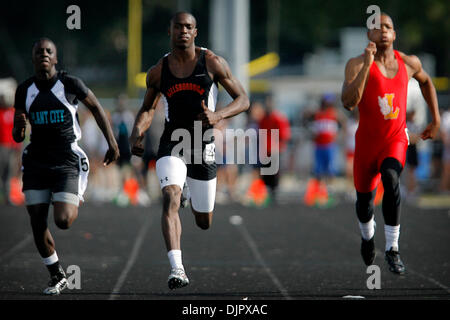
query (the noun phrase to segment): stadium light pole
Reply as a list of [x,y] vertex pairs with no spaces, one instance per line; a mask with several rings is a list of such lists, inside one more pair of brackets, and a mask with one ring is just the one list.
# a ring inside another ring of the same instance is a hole
[[136,97],[137,95],[138,89],[135,83],[135,77],[141,72],[142,56],[142,0],[128,0],[128,40],[127,63],[127,92],[129,97]]
[[280,13],[281,5],[280,0],[269,0],[268,3],[268,9],[267,16],[268,14],[267,27],[267,52],[272,52],[279,53],[279,43],[280,21]]

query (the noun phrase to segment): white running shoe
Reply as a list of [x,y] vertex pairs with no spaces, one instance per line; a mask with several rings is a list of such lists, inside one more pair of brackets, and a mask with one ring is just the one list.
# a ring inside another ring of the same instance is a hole
[[174,268],[173,270],[172,268],[168,279],[168,285],[171,290],[184,287],[188,285],[189,284],[189,280],[186,275],[184,270],[181,268]]
[[67,279],[64,277],[61,278],[56,276],[53,276],[48,284],[50,286],[44,290],[43,293],[47,295],[59,295],[63,289],[64,290],[67,286]]

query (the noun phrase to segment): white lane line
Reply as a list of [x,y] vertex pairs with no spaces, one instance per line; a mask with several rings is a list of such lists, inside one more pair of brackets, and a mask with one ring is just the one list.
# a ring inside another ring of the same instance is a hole
[[126,279],[128,274],[133,266],[137,258],[144,239],[151,223],[151,215],[148,216],[145,222],[141,227],[134,243],[133,248],[129,257],[126,265],[119,277],[109,298],[109,300],[113,300],[118,297],[120,290]]
[[278,289],[283,296],[288,300],[293,299],[289,295],[288,291],[285,289],[279,280],[274,274],[261,255],[255,241],[253,239],[247,229],[243,223],[242,217],[238,216],[230,216],[230,223],[236,226],[238,230],[239,230],[249,246],[254,256],[258,263],[262,266],[264,270]]
[[34,235],[30,234],[23,239],[23,240],[18,243],[13,247],[9,250],[0,256],[0,262],[2,262],[6,260],[10,257],[17,253],[29,244],[32,243],[33,237],[33,236]]
[[428,276],[426,276],[414,270],[409,267],[407,267],[407,273],[409,270],[409,272],[418,276],[436,285],[447,292],[449,295],[450,293],[450,288],[441,283],[433,278]]
[[[346,237],[358,242],[360,244],[361,240],[360,236],[354,233],[351,233],[344,229],[345,228],[340,227],[335,224],[329,223],[328,220],[324,219],[317,219],[321,224],[333,229],[333,230],[338,231],[342,234],[346,236]],[[409,272],[418,276],[430,282],[444,290],[448,293],[450,293],[450,288],[441,283],[432,277],[426,276],[418,272],[410,268],[412,267],[407,266],[407,272]],[[377,255],[383,257],[385,253],[380,250],[377,247],[376,250]]]

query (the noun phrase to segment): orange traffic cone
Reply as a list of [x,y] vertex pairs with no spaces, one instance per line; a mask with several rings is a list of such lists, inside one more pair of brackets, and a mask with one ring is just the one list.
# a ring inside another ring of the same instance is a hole
[[314,206],[316,201],[317,196],[319,191],[319,182],[316,178],[311,178],[308,182],[305,194],[303,199],[304,203],[308,206]]
[[316,197],[316,201],[319,206],[325,206],[328,202],[329,201],[328,190],[325,182],[320,182],[318,186],[317,194]]
[[128,197],[132,205],[136,205],[138,202],[138,198],[139,186],[138,181],[134,178],[129,178],[127,179],[126,179],[123,186],[123,190],[124,192]]
[[18,206],[23,205],[25,201],[25,197],[22,191],[22,184],[20,179],[16,177],[12,177],[10,180],[10,186],[9,199],[12,204],[16,206]]
[[253,181],[250,186],[247,193],[247,197],[252,200],[255,204],[259,206],[263,204],[266,200],[268,196],[268,193],[267,188],[264,182],[261,178],[258,178]]

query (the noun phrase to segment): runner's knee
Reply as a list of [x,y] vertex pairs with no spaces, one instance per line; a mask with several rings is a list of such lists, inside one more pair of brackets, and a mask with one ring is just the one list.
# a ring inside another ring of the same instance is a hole
[[357,216],[360,222],[363,223],[367,223],[372,218],[374,209],[373,202],[373,192],[363,193],[357,192],[356,210]]
[[388,158],[383,161],[380,169],[381,177],[385,191],[390,193],[398,191],[399,181],[400,174],[402,170],[402,166],[396,159],[392,158]]
[[77,208],[72,208],[65,206],[59,208],[55,207],[54,219],[56,224],[58,228],[65,230],[69,228],[75,219],[77,215]]
[[212,214],[208,213],[194,213],[197,226],[202,229],[205,230],[209,229],[212,223]]

